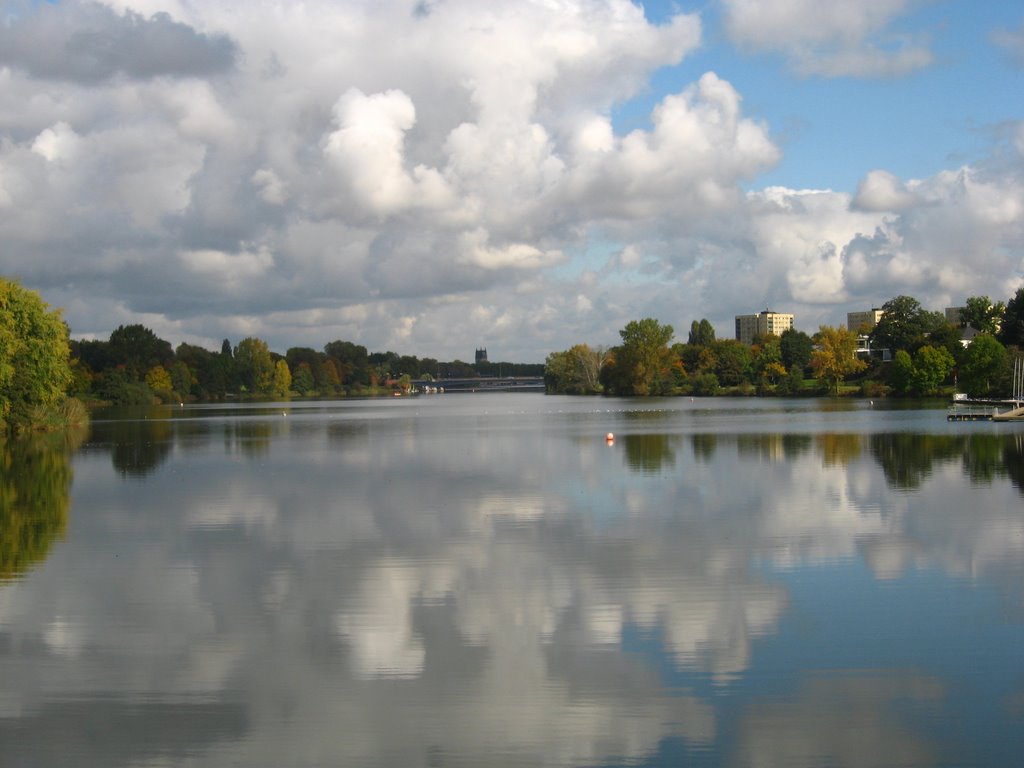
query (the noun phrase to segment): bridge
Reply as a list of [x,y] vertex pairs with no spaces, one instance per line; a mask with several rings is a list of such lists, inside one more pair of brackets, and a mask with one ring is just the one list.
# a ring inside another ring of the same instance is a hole
[[442,390],[446,392],[488,392],[501,391],[505,392],[520,391],[545,392],[544,377],[517,376],[495,377],[420,379],[411,382],[417,391],[422,392],[432,389]]

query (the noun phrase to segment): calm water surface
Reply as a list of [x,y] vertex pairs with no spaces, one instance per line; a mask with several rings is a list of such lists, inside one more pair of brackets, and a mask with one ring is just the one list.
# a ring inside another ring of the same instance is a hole
[[169,408],[100,413],[83,441],[17,443],[0,451],[0,766],[1011,766],[1024,764],[1024,425],[948,424],[939,409],[899,410],[886,403],[717,399],[644,401],[506,394],[446,395],[408,399]]

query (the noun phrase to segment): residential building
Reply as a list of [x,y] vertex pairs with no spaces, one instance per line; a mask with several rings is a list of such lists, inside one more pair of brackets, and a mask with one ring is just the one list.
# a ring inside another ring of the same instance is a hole
[[752,344],[754,339],[758,336],[770,335],[779,336],[785,331],[793,328],[794,320],[794,314],[775,312],[767,309],[757,314],[735,316],[735,335],[736,339],[746,344]]
[[869,331],[875,327],[883,315],[883,310],[879,308],[873,308],[868,311],[851,312],[847,314],[847,329],[854,332]]

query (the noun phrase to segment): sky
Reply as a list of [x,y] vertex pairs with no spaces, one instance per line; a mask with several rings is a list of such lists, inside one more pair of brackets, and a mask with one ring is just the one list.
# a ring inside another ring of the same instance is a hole
[[256,0],[107,0],[100,2],[0,2],[0,276],[16,279],[62,311],[74,338],[105,338],[120,324],[142,323],[167,341],[219,349],[223,339],[262,338],[276,352],[348,339],[376,351],[467,361],[483,346],[492,360],[535,362],[575,344],[613,346],[627,322],[650,316],[670,325],[684,342],[692,320],[709,319],[720,337],[733,337],[733,316],[769,309],[794,313],[796,328],[810,333],[904,293],[937,311],[980,294],[1007,301],[1024,282],[1024,8],[1015,3],[954,0],[713,0],[638,4],[622,0],[367,0],[283,2]]

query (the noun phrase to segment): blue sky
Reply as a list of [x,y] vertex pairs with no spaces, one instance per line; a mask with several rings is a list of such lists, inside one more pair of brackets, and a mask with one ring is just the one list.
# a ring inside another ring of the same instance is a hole
[[733,0],[635,5],[626,0],[527,0],[494,4],[463,0],[309,0],[301,5],[258,0],[68,0],[52,3],[4,2],[0,15],[0,274],[18,279],[63,311],[75,337],[106,338],[119,324],[142,323],[168,340],[219,348],[222,339],[263,338],[276,351],[345,339],[382,351],[466,360],[482,345],[494,360],[537,361],[577,343],[610,346],[628,321],[650,316],[684,333],[694,319],[709,318],[721,336],[731,336],[734,316],[769,307],[795,313],[797,327],[808,332],[904,293],[939,311],[978,294],[1006,301],[1024,282],[1024,10],[1014,3],[907,0]]
[[895,32],[927,36],[936,58],[933,66],[895,79],[795,75],[781,54],[743,55],[726,40],[719,6],[714,3],[683,5],[673,2],[644,2],[645,15],[657,24],[678,9],[700,9],[704,27],[704,45],[680,64],[662,69],[652,77],[650,91],[616,110],[617,126],[626,130],[647,124],[651,105],[666,93],[678,90],[710,69],[732,83],[743,95],[746,114],[766,121],[784,153],[778,166],[752,180],[751,186],[780,185],[793,188],[824,188],[853,191],[867,170],[885,168],[904,178],[927,178],[940,170],[984,158],[999,126],[1024,118],[1024,80],[1010,53],[992,44],[994,32],[1019,28],[1024,14],[1017,4],[1006,2],[956,2],[939,0],[923,3],[892,27]]

